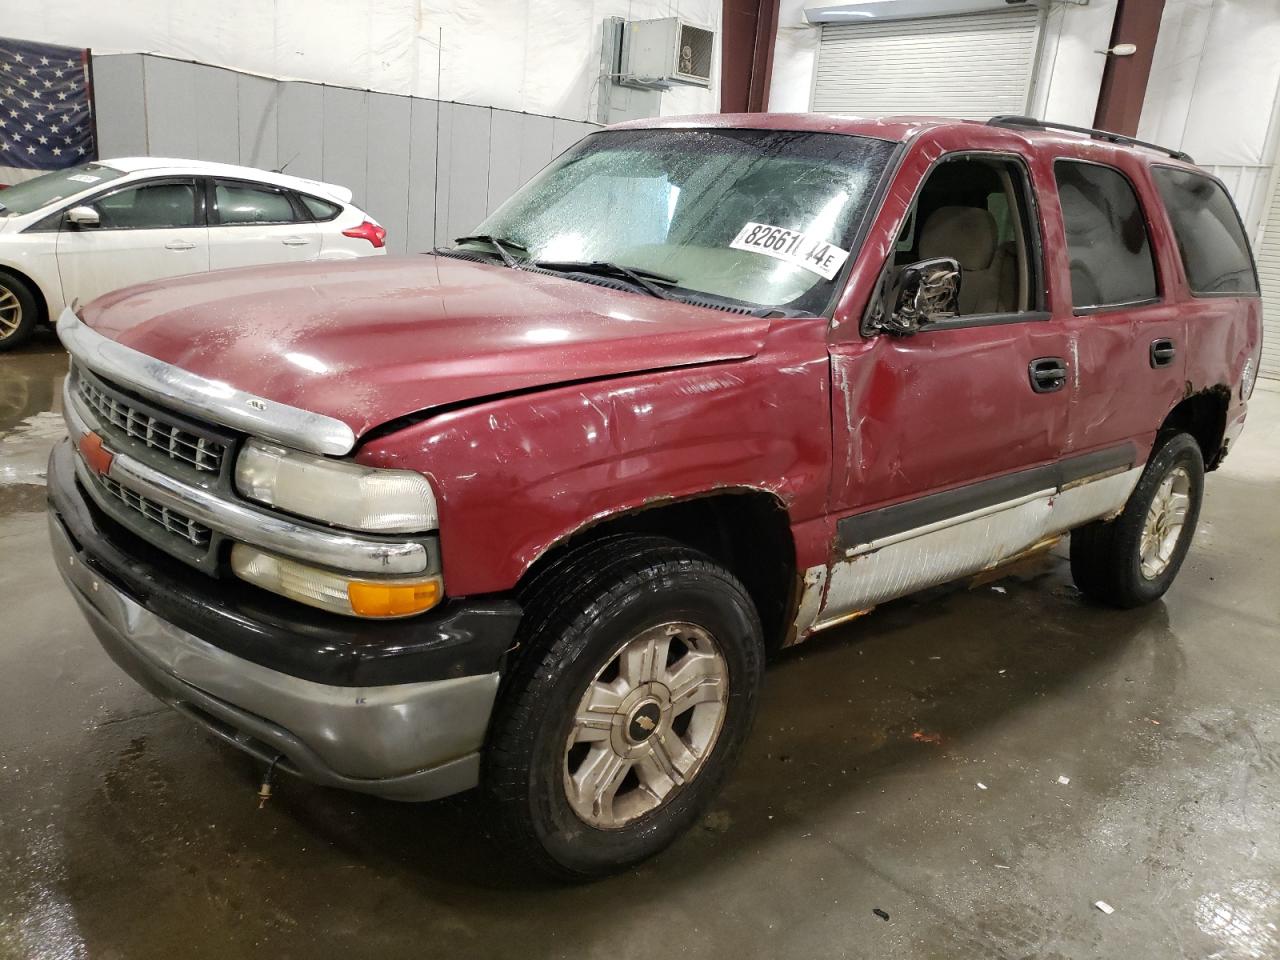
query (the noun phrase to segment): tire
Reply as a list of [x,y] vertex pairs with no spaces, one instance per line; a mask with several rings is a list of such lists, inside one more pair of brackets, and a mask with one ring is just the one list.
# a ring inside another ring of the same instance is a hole
[[[526,865],[559,879],[577,880],[618,872],[663,850],[701,815],[738,755],[752,724],[763,674],[764,650],[761,623],[743,584],[706,556],[665,538],[627,535],[607,538],[566,556],[538,575],[521,594],[525,611],[518,637],[517,658],[502,687],[483,758],[481,788],[492,838]],[[597,796],[591,786],[612,785]],[[645,654],[667,649],[667,657]]]
[[[1082,593],[1095,601],[1119,608],[1132,608],[1157,600],[1169,589],[1181,566],[1195,533],[1205,485],[1203,456],[1196,440],[1186,433],[1176,433],[1159,442],[1120,516],[1109,522],[1094,522],[1071,533],[1070,561],[1073,580]],[[1177,516],[1181,507],[1182,526],[1174,532],[1171,521]],[[1170,493],[1177,495],[1172,501],[1165,501]]]
[[36,297],[26,283],[6,271],[0,270],[0,353],[15,348],[28,340],[34,331],[38,321],[38,310]]

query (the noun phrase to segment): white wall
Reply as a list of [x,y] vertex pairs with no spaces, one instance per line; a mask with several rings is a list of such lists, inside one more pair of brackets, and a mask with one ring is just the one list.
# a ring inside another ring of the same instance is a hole
[[[95,53],[146,52],[227,67],[276,78],[302,80],[582,120],[590,119],[598,79],[603,19],[612,16],[640,19],[677,15],[720,33],[721,0],[271,0],[49,0],[21,3],[7,1],[0,33],[16,38],[94,48]],[[719,106],[717,57],[712,89],[680,87],[662,95],[662,114],[716,112]]]
[[[1108,46],[1117,0],[1093,0],[1086,6],[1056,2],[1050,5],[1044,29],[1041,60],[1032,99],[1032,114],[1057,121],[1081,125],[1092,125],[1105,59],[1095,52]],[[804,9],[824,6],[823,0],[781,0],[769,109],[781,111],[808,111],[820,29],[805,22]],[[879,0],[889,6],[897,0]]]
[[1167,0],[1139,128],[1139,137],[1184,150],[1220,176],[1231,190],[1252,234],[1259,225],[1276,157],[1276,141],[1280,130],[1276,121],[1277,100],[1280,93],[1280,2],[1276,0]]

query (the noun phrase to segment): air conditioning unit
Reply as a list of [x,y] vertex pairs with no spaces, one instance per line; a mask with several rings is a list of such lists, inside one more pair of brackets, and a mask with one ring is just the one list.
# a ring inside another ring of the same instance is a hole
[[674,83],[710,87],[715,33],[673,17],[629,22],[624,25],[618,83],[645,89],[669,89]]

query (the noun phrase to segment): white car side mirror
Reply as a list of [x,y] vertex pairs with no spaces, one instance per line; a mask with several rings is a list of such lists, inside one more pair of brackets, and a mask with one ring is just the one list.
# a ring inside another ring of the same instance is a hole
[[100,226],[100,214],[90,206],[78,206],[70,209],[67,215],[68,222],[80,228],[95,228]]

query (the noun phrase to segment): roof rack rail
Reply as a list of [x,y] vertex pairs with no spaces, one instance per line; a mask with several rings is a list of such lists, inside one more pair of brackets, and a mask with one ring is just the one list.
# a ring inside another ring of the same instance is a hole
[[992,126],[1064,131],[1114,143],[1143,147],[1161,152],[1173,158],[1194,164],[1193,158],[1187,153],[1153,143],[1107,131],[1039,120],[1033,117],[1013,115],[993,116],[987,123]]

